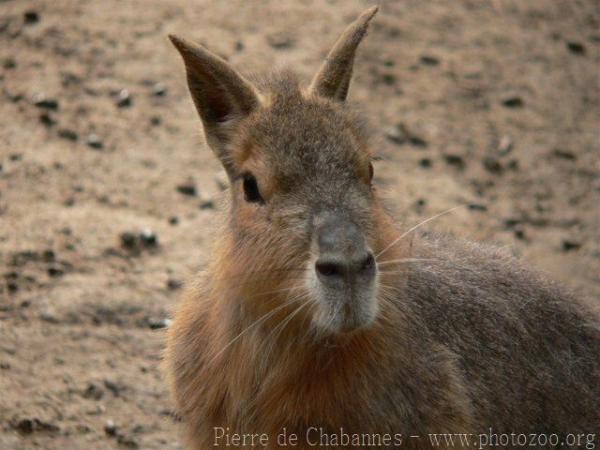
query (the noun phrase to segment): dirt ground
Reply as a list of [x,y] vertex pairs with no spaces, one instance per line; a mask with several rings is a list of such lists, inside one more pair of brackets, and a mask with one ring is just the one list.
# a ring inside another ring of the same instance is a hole
[[[182,63],[165,36],[172,31],[207,45],[244,71],[270,70],[273,66],[292,67],[308,80],[343,27],[371,2],[357,1],[56,0],[50,1],[0,0],[0,449],[181,449],[176,424],[159,368],[163,331],[182,284],[207,261],[222,190],[218,164],[204,144],[201,129],[185,86]],[[465,206],[427,225],[477,240],[489,240],[509,247],[526,260],[588,296],[600,298],[600,126],[600,5],[593,0],[453,0],[385,0],[359,53],[350,98],[362,106],[375,132],[376,180],[390,202],[400,226],[407,227],[456,205]]]

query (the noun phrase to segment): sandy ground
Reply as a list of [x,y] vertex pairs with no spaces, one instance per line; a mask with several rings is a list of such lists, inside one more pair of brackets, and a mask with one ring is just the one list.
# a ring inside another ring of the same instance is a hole
[[[180,449],[177,428],[159,368],[163,325],[177,299],[180,284],[205,264],[221,197],[218,164],[204,145],[200,125],[186,90],[181,60],[165,37],[173,31],[207,45],[243,70],[260,71],[276,66],[294,68],[307,80],[339,33],[369,2],[313,1],[55,0],[51,1],[1,0],[0,11],[0,449]],[[520,2],[511,0],[381,1],[382,9],[359,53],[350,99],[362,105],[375,131],[377,182],[393,205],[399,223],[408,226],[453,206],[466,205],[429,225],[474,239],[495,241],[587,296],[600,296],[600,157],[600,63],[600,5],[595,1],[547,0]]]

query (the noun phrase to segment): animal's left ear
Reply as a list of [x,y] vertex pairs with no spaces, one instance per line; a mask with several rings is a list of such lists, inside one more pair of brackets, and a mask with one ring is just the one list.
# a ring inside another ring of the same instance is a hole
[[362,13],[360,17],[351,24],[339,38],[332,49],[311,83],[309,90],[312,94],[341,101],[346,99],[352,74],[354,59],[356,50],[366,33],[370,21],[377,12],[379,7],[374,6]]

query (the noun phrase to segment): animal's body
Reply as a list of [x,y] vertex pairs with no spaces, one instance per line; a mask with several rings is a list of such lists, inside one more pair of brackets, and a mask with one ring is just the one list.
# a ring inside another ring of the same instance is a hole
[[261,447],[315,448],[315,444],[343,444],[349,448],[365,448],[374,443],[384,448],[445,448],[451,445],[431,446],[428,433],[472,433],[471,444],[482,434],[555,433],[564,443],[568,433],[578,436],[583,449],[600,427],[600,323],[597,307],[584,303],[512,257],[495,248],[443,236],[421,235],[418,230],[398,230],[384,209],[372,184],[373,170],[368,140],[358,119],[345,105],[355,51],[376,9],[366,11],[340,38],[308,89],[302,90],[290,74],[274,77],[260,90],[208,50],[172,37],[185,62],[190,88],[210,145],[223,164],[231,180],[229,212],[207,272],[190,285],[169,329],[165,366],[190,449],[203,450],[213,447]]

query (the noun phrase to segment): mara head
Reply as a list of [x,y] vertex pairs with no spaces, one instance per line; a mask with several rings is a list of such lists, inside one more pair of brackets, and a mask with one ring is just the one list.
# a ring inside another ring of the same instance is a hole
[[223,60],[204,48],[171,36],[172,41],[184,59],[190,92],[204,127],[207,142],[224,167],[230,183],[229,217],[223,245],[226,249],[219,258],[216,277],[221,277],[243,302],[245,309],[256,309],[273,315],[289,306],[298,320],[301,316],[320,330],[329,333],[341,333],[369,326],[378,316],[379,277],[376,256],[385,249],[387,216],[383,213],[372,183],[373,170],[371,149],[360,121],[345,103],[351,78],[355,52],[378,8],[373,7],[362,14],[341,36],[308,86],[303,89],[292,75],[283,73],[258,83],[250,82]]

